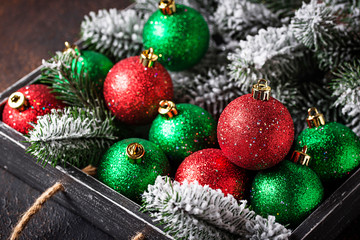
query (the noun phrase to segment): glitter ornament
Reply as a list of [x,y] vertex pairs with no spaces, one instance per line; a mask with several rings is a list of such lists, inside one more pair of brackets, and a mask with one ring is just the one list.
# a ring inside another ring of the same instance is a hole
[[77,46],[72,46],[67,42],[65,42],[66,49],[63,51],[70,51],[77,57],[72,62],[72,70],[78,72],[76,73],[80,74],[82,70],[83,72],[88,74],[89,79],[94,82],[97,89],[101,92],[103,88],[103,84],[106,77],[109,71],[114,65],[110,59],[104,55],[100,53],[94,51],[88,50],[84,50],[80,51]]
[[267,80],[261,79],[254,86],[251,94],[244,95],[234,100],[225,108],[220,117],[218,124],[218,130],[217,134],[220,147],[226,156],[235,164],[246,169],[253,170],[259,170],[271,167],[282,161],[289,151],[293,142],[294,136],[294,128],[293,121],[290,114],[284,105],[274,98],[270,97],[271,88],[267,85]]
[[352,130],[342,124],[334,122],[326,123],[322,113],[318,113],[317,108],[310,108],[308,111],[308,115],[307,122],[309,127],[301,132],[297,139],[295,148],[300,149],[306,144],[308,148],[308,153],[312,156],[312,160],[309,165],[318,175],[322,181],[329,181],[341,178],[349,174],[349,172],[359,166],[360,160],[360,140]]
[[165,66],[168,70],[175,71],[181,71],[192,67],[200,61],[207,51],[210,37],[208,26],[201,14],[194,9],[187,6],[176,4],[174,0],[162,0],[159,4],[159,10],[152,14],[144,26],[143,35],[143,41],[145,48],[153,47],[159,55],[159,62]]
[[104,85],[104,95],[107,106],[116,117],[121,121],[127,124],[146,124],[151,122],[156,116],[159,102],[163,99],[172,99],[173,95],[173,85],[169,74],[163,66],[157,62],[157,55],[154,54],[152,47],[141,54],[140,59],[136,56],[125,59],[119,62],[111,69],[106,78]]
[[246,186],[248,179],[246,172],[246,170],[237,166],[231,162],[225,157],[220,149],[210,149],[212,148],[198,151],[187,157],[180,165],[176,173],[175,180],[179,182],[182,182],[186,180],[189,182],[198,181],[202,185],[209,185],[213,189],[220,189],[225,194],[232,194],[237,200],[243,199]]
[[46,114],[51,112],[51,109],[62,109],[65,105],[61,101],[56,99],[54,94],[53,94],[48,86],[40,84],[33,84],[19,89],[16,93],[11,94],[4,108],[2,116],[2,121],[11,127],[23,134],[27,134],[31,127],[30,122],[37,123],[37,116],[42,116]]
[[204,109],[195,105],[189,104],[179,104],[175,105],[172,101],[160,101],[159,114],[153,122],[149,134],[149,140],[153,142],[161,148],[167,156],[171,162],[178,164],[191,154],[199,150],[216,146],[216,123],[212,116]]
[[148,185],[154,183],[158,175],[168,175],[170,168],[169,163],[164,153],[154,143],[138,138],[129,138],[115,143],[104,155],[101,162],[98,167],[97,172],[97,178],[105,184],[118,192],[135,201],[140,202],[142,193],[146,190]]
[[276,167],[259,172],[255,177],[252,185],[251,196],[251,205],[255,212],[265,217],[272,215],[276,217],[276,221],[283,224],[290,224],[294,227],[303,221],[316,207],[322,200],[324,192],[321,182],[316,173],[306,166],[310,158],[310,156],[306,154],[306,150],[304,148],[304,152],[295,151],[292,158],[292,161],[297,160],[298,164],[286,160],[282,162]]

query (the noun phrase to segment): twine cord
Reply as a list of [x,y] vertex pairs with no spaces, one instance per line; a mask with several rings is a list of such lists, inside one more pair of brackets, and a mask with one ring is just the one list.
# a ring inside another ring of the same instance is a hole
[[[64,188],[62,184],[58,182],[44,192],[42,193],[40,197],[36,199],[35,203],[24,213],[13,230],[9,240],[17,240],[20,236],[22,232],[25,228],[27,224],[33,216],[34,215],[38,212],[39,212],[43,205],[53,196],[58,192],[60,191],[64,191]],[[137,233],[136,235],[131,238],[131,240],[145,240],[145,235],[142,233]],[[86,172],[88,171],[83,171]]]
[[11,236],[10,235],[10,240],[17,240],[29,221],[30,221],[31,217],[35,214],[42,208],[43,204],[59,191],[64,191],[64,186],[60,183],[56,183],[51,187],[49,188],[43,193],[41,195],[35,202],[23,215],[13,230]]
[[137,233],[137,235],[135,235],[135,236],[130,239],[132,240],[145,240],[145,235],[142,233]]
[[80,170],[84,171],[83,172],[91,176],[95,176],[96,174],[97,168],[95,166],[89,165],[84,168]]

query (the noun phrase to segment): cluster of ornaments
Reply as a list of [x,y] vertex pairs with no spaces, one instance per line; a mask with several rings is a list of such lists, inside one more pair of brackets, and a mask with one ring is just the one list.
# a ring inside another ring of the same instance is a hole
[[[167,70],[179,71],[193,67],[206,53],[209,43],[209,32],[207,24],[199,12],[189,7],[177,4],[173,1],[160,1],[159,9],[150,17],[143,30],[144,45],[148,50],[143,51],[141,55],[124,59],[114,65],[104,55],[89,51],[74,51],[78,58],[72,65],[73,71],[85,71],[103,94],[107,106],[118,121],[128,125],[136,125],[151,124],[148,140],[137,138],[126,139],[116,143],[105,153],[97,171],[97,178],[113,189],[133,200],[139,202],[148,185],[154,183],[157,176],[175,174],[175,181],[195,181],[232,195],[239,200],[247,197],[247,190],[251,186],[250,198],[253,209],[263,216],[274,215],[279,223],[297,225],[322,201],[324,191],[322,183],[343,177],[359,165],[360,157],[360,142],[357,136],[348,128],[338,123],[326,123],[323,117],[315,108],[309,109],[307,120],[309,127],[302,132],[295,143],[295,150],[290,160],[286,158],[294,142],[294,126],[290,113],[283,104],[271,96],[271,89],[266,80],[260,79],[250,93],[233,100],[223,111],[217,124],[207,111],[195,105],[182,103],[176,104],[171,101],[173,97],[173,86],[171,78]],[[34,84],[20,89],[10,97],[4,109],[2,119],[7,124],[23,134],[27,133],[30,126],[28,122],[36,122],[36,117],[48,113],[53,108],[63,108],[65,105],[55,98],[47,86]],[[249,171],[258,171],[251,184]]]

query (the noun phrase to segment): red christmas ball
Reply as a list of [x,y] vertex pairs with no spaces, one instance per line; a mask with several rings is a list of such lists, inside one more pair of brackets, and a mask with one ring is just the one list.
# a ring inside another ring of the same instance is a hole
[[128,124],[144,124],[149,123],[156,117],[159,104],[160,101],[165,99],[170,101],[173,97],[173,85],[169,74],[165,68],[160,63],[156,62],[153,67],[144,66],[140,61],[138,56],[134,56],[123,60],[117,63],[109,72],[105,80],[104,87],[104,95],[107,106],[116,117],[121,121]]
[[289,112],[284,105],[277,100],[271,97],[267,101],[257,100],[253,98],[252,94],[246,94],[234,100],[225,108],[220,117],[218,124],[218,142],[225,156],[229,158],[235,164],[246,169],[253,170],[259,170],[271,167],[282,161],[289,151],[292,145],[294,138],[294,128],[293,121]]
[[48,113],[53,109],[59,109],[65,106],[61,101],[56,99],[54,94],[53,94],[48,86],[40,84],[34,84],[21,88],[10,96],[8,101],[5,106],[3,111],[2,118],[3,122],[18,131],[24,134],[27,134],[31,127],[30,122],[37,123],[37,116],[42,116]]
[[210,149],[212,148],[198,151],[185,158],[177,170],[175,178],[176,181],[181,182],[186,180],[189,182],[198,181],[202,185],[209,185],[213,189],[220,189],[225,195],[230,194],[239,200],[243,198],[245,194],[245,190],[248,179],[246,172],[246,170],[237,166],[231,162],[225,157],[220,149]]

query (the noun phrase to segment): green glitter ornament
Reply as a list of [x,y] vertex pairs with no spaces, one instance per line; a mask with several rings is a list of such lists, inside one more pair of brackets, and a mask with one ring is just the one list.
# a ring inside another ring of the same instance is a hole
[[[339,123],[334,122],[326,123],[324,119],[323,114],[319,114],[316,108],[310,108],[308,111],[308,116],[307,120],[309,128],[302,131],[297,139],[295,148],[300,149],[307,144],[308,152],[312,157],[309,167],[313,169],[318,175],[322,181],[327,182],[341,178],[348,174],[359,165],[360,159],[360,141],[356,134],[347,127]],[[316,112],[313,115],[312,112]]]
[[141,194],[146,190],[148,185],[154,183],[158,175],[168,175],[170,171],[169,163],[165,155],[160,148],[153,143],[139,138],[129,138],[116,143],[105,153],[97,170],[97,178],[105,184],[125,196],[137,202],[141,202]]
[[71,46],[68,42],[64,42],[66,47],[65,51],[69,51],[73,52],[74,56],[76,56],[72,63],[72,70],[77,72],[79,74],[83,71],[88,74],[89,79],[94,82],[97,89],[99,89],[99,92],[102,92],[104,82],[107,75],[109,71],[114,65],[110,59],[104,55],[100,53],[94,51],[88,50],[84,50],[80,51],[77,46]]
[[216,137],[217,133],[216,128],[217,124],[211,115],[205,110],[195,105],[189,104],[179,104],[175,105],[172,101],[160,101],[159,114],[153,122],[149,134],[149,140],[153,142],[161,148],[168,157],[170,161],[179,164],[189,155],[199,150],[209,148],[216,146]]
[[306,147],[303,152],[295,151],[292,158],[292,161],[297,161],[298,164],[285,160],[275,167],[259,172],[253,181],[251,193],[251,205],[255,212],[265,217],[269,215],[275,216],[277,221],[283,224],[289,224],[295,226],[302,222],[315,208],[321,201],[323,197],[323,187],[320,180],[313,170],[306,166],[310,158],[310,156],[306,154]]
[[159,4],[159,10],[152,14],[146,23],[143,30],[143,39],[144,47],[147,48],[153,47],[159,56],[158,61],[166,68],[171,71],[181,71],[192,67],[200,61],[207,51],[209,44],[209,40],[210,36],[208,26],[201,14],[194,9],[187,6],[176,4],[174,0],[162,0]]

